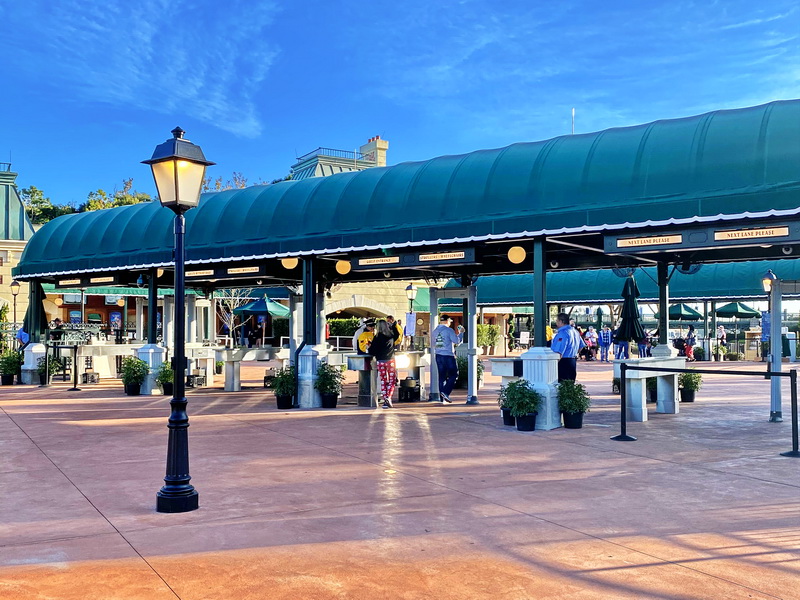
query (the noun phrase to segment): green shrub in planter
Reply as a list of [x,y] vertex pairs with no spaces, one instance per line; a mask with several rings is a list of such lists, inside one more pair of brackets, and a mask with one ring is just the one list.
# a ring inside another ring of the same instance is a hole
[[294,396],[296,392],[296,385],[295,368],[290,366],[286,368],[276,370],[275,374],[272,380],[272,390],[276,396]]
[[[325,363],[321,363],[317,369],[317,377],[314,383],[314,388],[322,394],[329,394],[336,395],[340,394],[343,386],[344,378],[344,366],[336,366]],[[275,385],[273,379],[273,387]]]
[[477,324],[477,347],[490,347],[495,346],[499,338],[500,333],[499,326],[488,324]]
[[657,379],[656,377],[646,378],[646,389],[649,391],[656,391],[657,389]]
[[37,358],[37,371],[39,375],[47,375],[51,376],[60,372],[63,370],[63,364],[60,359],[52,356],[48,359],[44,356]]
[[727,352],[724,357],[725,361],[738,361],[743,360],[744,357],[742,353],[732,352]]
[[679,373],[678,380],[679,389],[680,388],[690,391],[695,391],[699,390],[702,384],[702,376],[700,373],[692,372]]
[[696,360],[701,361],[705,359],[705,349],[701,346],[695,346],[693,350],[693,354]]
[[222,374],[224,366],[224,361],[218,360],[216,361],[215,362],[215,374]]
[[584,386],[572,380],[566,380],[558,384],[557,394],[559,410],[562,412],[577,413],[581,413],[588,412],[591,404],[591,400]]
[[157,371],[156,372],[156,380],[157,384],[163,387],[164,384],[174,383],[174,372],[170,363],[168,362],[162,362]]
[[[468,360],[466,357],[458,356],[456,358],[456,362],[458,370],[458,376],[454,387],[458,389],[462,389],[467,387],[468,369]],[[477,365],[477,373],[479,384],[483,379],[483,375],[485,368],[482,360],[478,360]]]
[[0,374],[5,375],[16,375],[20,370],[22,363],[21,354],[11,349],[8,349],[0,355]]
[[512,381],[505,386],[501,387],[502,406],[509,409],[512,416],[519,417],[538,412],[541,407],[543,400],[542,396],[534,389],[529,382],[523,379]]
[[134,356],[127,356],[122,360],[121,378],[124,385],[141,385],[149,373],[149,368],[146,362]]

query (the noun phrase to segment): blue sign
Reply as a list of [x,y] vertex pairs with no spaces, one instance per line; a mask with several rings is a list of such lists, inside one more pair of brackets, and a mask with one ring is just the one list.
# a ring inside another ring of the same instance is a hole
[[80,323],[81,321],[81,311],[79,310],[70,310],[69,315],[70,323]]
[[770,326],[771,320],[769,311],[763,311],[762,314],[761,325],[762,329],[761,334],[761,341],[770,341]]

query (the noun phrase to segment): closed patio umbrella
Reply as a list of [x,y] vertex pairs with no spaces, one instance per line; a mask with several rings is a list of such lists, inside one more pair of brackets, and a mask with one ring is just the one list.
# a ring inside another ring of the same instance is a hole
[[629,276],[626,280],[622,292],[623,303],[621,313],[621,323],[615,339],[623,341],[629,341],[637,342],[645,336],[644,330],[640,321],[638,303],[637,299],[640,295],[638,287],[633,276]]

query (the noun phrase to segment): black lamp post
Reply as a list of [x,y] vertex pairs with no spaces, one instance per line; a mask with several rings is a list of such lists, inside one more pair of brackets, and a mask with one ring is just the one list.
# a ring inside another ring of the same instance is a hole
[[413,312],[413,302],[417,296],[418,288],[412,284],[409,284],[405,290],[407,298],[409,301],[409,313]]
[[184,131],[178,127],[171,131],[174,137],[157,146],[151,159],[142,162],[151,166],[161,204],[174,212],[175,236],[174,252],[175,268],[175,290],[174,395],[170,402],[171,412],[168,423],[169,434],[165,483],[157,494],[157,511],[171,513],[192,511],[198,508],[198,493],[190,483],[189,466],[187,401],[185,397],[185,283],[184,279],[185,253],[184,247],[185,225],[184,213],[199,204],[199,197],[206,167],[215,163],[207,161],[200,147],[183,138]]
[[20,291],[20,283],[14,279],[10,285],[13,301],[13,316],[14,326],[16,330],[17,316],[17,296]]

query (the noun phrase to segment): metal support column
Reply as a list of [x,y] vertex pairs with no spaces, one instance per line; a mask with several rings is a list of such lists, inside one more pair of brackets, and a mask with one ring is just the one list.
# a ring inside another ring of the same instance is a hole
[[[780,279],[772,281],[770,295],[770,352],[769,359],[771,371],[779,373],[782,369],[782,343],[781,334],[782,288]],[[781,391],[782,377],[772,377],[770,382],[771,386],[769,422],[782,422]]]
[[306,345],[312,346],[316,344],[317,340],[316,288],[317,272],[317,267],[315,257],[308,257],[303,259],[303,340]]
[[150,269],[148,284],[147,339],[147,344],[157,344],[157,306],[158,302],[157,289],[157,269]]
[[659,337],[658,344],[666,346],[669,342],[669,278],[668,274],[669,264],[664,262],[657,262],[657,278],[659,290]]
[[533,252],[533,278],[534,286],[533,293],[534,315],[534,338],[531,346],[542,347],[546,347],[546,329],[549,315],[546,300],[546,274],[545,251],[544,245],[546,240],[542,237],[534,239]]

